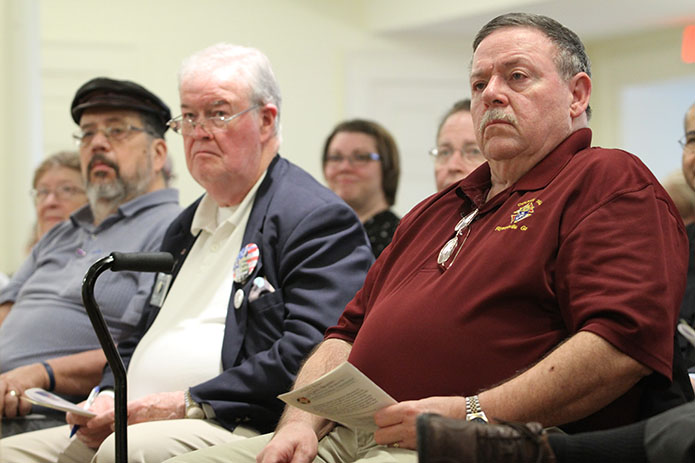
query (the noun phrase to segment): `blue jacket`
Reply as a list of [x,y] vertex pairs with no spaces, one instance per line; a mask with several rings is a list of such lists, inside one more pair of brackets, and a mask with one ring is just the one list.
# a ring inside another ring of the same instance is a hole
[[[336,322],[343,309],[362,285],[373,258],[365,233],[358,219],[350,207],[306,172],[277,155],[270,164],[265,178],[259,187],[244,235],[242,246],[254,242],[260,250],[260,259],[253,272],[243,285],[234,282],[229,302],[222,351],[223,373],[191,388],[192,397],[198,402],[211,405],[220,424],[230,430],[243,423],[263,433],[273,431],[284,405],[276,396],[289,390],[302,361],[323,338],[324,330]],[[190,226],[200,198],[177,217],[166,232],[161,249],[175,256],[172,284],[196,238],[190,232]],[[138,343],[157,316],[159,308],[148,304],[135,335],[119,344],[119,351],[126,367]],[[277,291],[263,295],[253,302],[247,301],[253,278],[263,275]],[[234,294],[241,288],[245,296],[240,308],[234,309]],[[113,376],[107,366],[102,383],[104,387],[113,386]]]

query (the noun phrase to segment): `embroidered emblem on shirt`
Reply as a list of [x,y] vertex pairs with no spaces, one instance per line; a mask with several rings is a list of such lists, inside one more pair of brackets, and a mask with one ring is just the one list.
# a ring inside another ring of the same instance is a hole
[[531,216],[534,212],[534,207],[532,202],[521,203],[524,204],[512,214],[511,219],[511,223],[517,223]]
[[536,208],[542,204],[541,200],[534,198],[517,204],[518,209],[515,210],[511,215],[510,225],[504,226],[499,226],[495,227],[495,231],[500,231],[513,229],[514,230],[518,229],[525,232],[528,228],[526,225],[519,226],[518,223],[530,217],[536,210]]

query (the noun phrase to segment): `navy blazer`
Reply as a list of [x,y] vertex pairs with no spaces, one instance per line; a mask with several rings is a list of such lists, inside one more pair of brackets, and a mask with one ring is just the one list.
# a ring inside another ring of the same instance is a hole
[[[361,224],[351,208],[333,193],[300,168],[277,155],[268,167],[267,173],[257,192],[244,235],[242,246],[253,242],[259,247],[260,259],[253,272],[243,285],[234,282],[229,302],[222,351],[223,373],[191,388],[192,397],[198,402],[208,404],[214,409],[217,420],[226,428],[232,430],[241,422],[263,433],[273,431],[284,405],[276,396],[289,390],[302,361],[323,338],[324,330],[336,323],[343,309],[361,286],[373,259],[369,244]],[[191,222],[201,197],[176,218],[166,232],[161,249],[174,255],[175,260],[172,285],[196,238],[190,231]],[[135,334],[118,346],[126,368],[138,343],[157,316],[159,308],[148,303]],[[253,279],[262,275],[277,290],[249,303],[248,296]],[[107,365],[102,383],[103,387],[113,386],[113,376]],[[240,288],[245,292],[240,308],[234,309],[234,295]]]

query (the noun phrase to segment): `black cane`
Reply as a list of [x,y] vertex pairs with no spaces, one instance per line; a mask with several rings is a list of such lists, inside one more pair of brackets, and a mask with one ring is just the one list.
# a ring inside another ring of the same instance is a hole
[[94,297],[94,286],[99,275],[108,269],[115,271],[127,270],[145,272],[159,272],[170,273],[172,269],[174,260],[172,255],[166,252],[154,253],[125,253],[113,252],[108,256],[100,259],[91,266],[85,275],[82,285],[82,297],[84,305],[94,330],[105,354],[108,363],[114,374],[115,412],[115,462],[120,463],[127,463],[127,380],[125,368],[122,360]]

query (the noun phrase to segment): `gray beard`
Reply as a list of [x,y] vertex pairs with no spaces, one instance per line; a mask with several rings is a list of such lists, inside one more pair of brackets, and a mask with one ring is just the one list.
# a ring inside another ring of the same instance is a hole
[[152,180],[152,174],[153,168],[151,159],[149,157],[144,171],[137,171],[133,178],[127,180],[121,177],[119,172],[113,181],[106,183],[91,183],[88,179],[86,187],[86,193],[94,219],[95,224],[99,224],[107,217],[116,211],[119,206],[126,202],[147,192]]

